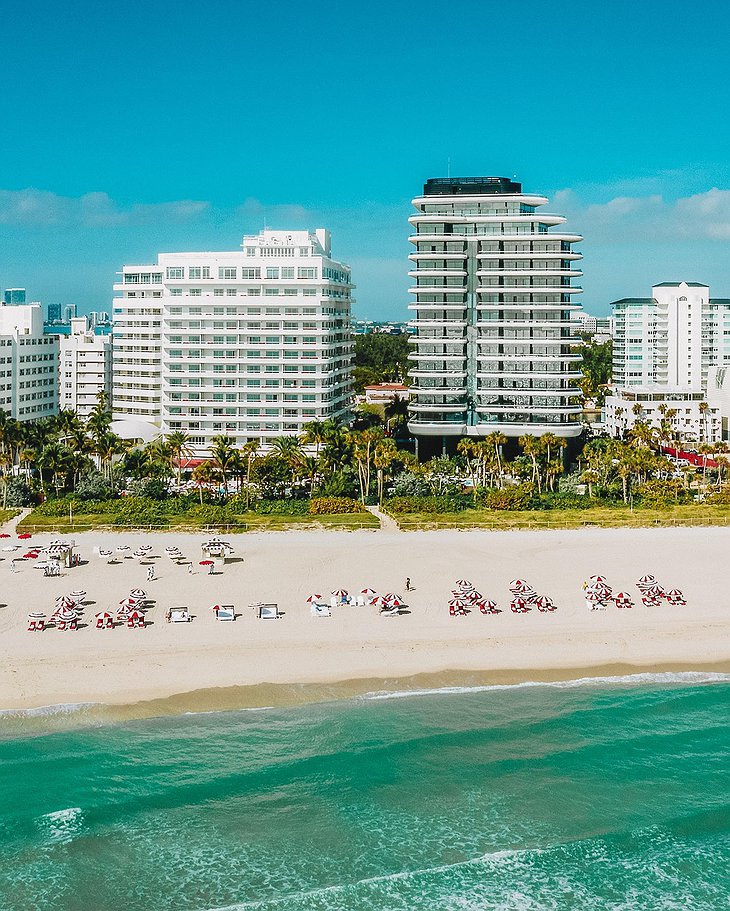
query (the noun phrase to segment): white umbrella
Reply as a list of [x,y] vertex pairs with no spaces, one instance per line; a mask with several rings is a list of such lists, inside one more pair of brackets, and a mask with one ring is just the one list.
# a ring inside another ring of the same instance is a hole
[[139,588],[134,588],[129,592],[130,597],[138,600],[141,599],[145,599],[147,596],[146,591]]
[[312,594],[305,600],[309,603],[316,603],[322,600],[322,594]]

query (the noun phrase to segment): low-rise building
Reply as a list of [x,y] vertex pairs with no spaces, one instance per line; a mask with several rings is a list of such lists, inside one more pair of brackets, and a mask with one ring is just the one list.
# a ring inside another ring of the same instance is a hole
[[406,400],[409,398],[409,387],[399,383],[383,383],[370,385],[364,387],[364,402],[369,405],[376,404],[389,404],[393,402],[397,399]]
[[[678,388],[672,389],[655,385],[616,388],[606,399],[602,411],[602,428],[613,438],[624,438],[637,422],[641,421],[658,429],[665,421],[674,439],[685,442],[715,442],[721,438],[721,414],[719,402],[713,399],[697,388]],[[727,396],[730,416],[730,384],[728,384]]]

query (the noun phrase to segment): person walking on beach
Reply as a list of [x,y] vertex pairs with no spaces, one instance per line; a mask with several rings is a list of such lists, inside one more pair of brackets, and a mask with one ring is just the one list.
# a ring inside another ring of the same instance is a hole
[[188,574],[192,575],[194,571],[193,570],[193,565],[191,561],[188,565]]
[[408,592],[412,591],[411,590],[411,581],[410,577],[407,577],[405,583],[405,590]]
[[154,568],[155,567],[151,566],[148,568],[147,575],[147,581],[153,581],[155,577],[154,574]]

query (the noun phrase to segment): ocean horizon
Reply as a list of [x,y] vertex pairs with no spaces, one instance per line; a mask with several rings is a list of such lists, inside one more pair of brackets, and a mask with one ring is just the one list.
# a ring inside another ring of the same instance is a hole
[[730,675],[687,671],[556,682],[385,690],[337,700],[111,721],[100,706],[58,706],[0,714],[0,905],[1,909],[166,911],[275,911],[404,911],[421,907],[449,911],[542,911],[546,909],[721,909],[730,901],[730,798],[728,790]]

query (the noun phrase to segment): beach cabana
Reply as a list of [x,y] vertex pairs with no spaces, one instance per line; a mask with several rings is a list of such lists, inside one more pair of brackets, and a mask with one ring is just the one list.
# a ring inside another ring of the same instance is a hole
[[144,613],[137,608],[130,610],[127,619],[127,628],[145,628],[145,620]]
[[627,593],[622,591],[623,592],[618,592],[614,598],[615,603],[617,608],[630,608],[634,607],[632,597]]
[[212,609],[213,609],[216,619],[220,621],[235,621],[236,618],[234,605],[227,604],[229,605],[214,605]]
[[312,603],[311,606],[311,612],[312,616],[316,617],[320,617],[331,618],[332,614],[330,607],[322,604]]
[[666,593],[665,597],[669,604],[674,605],[686,605],[686,601],[681,590],[677,589],[672,589]]
[[108,611],[98,611],[95,615],[97,629],[110,629],[114,627],[113,615]]
[[192,618],[187,607],[176,607],[169,610],[166,617],[167,621],[173,623],[186,622],[190,622]]
[[216,566],[223,566],[227,560],[233,553],[233,549],[230,543],[217,538],[213,538],[201,544],[201,554],[203,560],[212,560]]
[[513,598],[510,604],[511,610],[516,613],[525,613],[530,611],[531,609],[527,604],[525,598],[517,596]]
[[78,618],[75,610],[71,608],[63,608],[55,613],[56,628],[60,630],[64,630],[68,629],[75,630],[77,629]]
[[258,604],[257,617],[259,619],[279,619],[281,615],[277,604]]
[[488,599],[482,599],[475,603],[481,613],[488,614],[496,614],[501,612],[494,600]]

